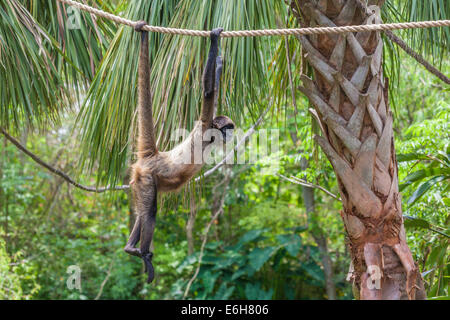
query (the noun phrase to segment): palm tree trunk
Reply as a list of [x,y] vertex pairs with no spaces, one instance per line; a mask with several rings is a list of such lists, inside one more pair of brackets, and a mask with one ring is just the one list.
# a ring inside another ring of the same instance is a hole
[[[405,239],[400,195],[398,191],[398,178],[392,126],[393,120],[388,101],[388,81],[383,76],[382,56],[383,44],[380,34],[376,32],[366,32],[334,35],[299,36],[307,60],[314,72],[313,80],[303,75],[301,89],[316,109],[312,110],[324,135],[314,137],[330,161],[335,171],[343,204],[342,216],[348,236],[353,268],[351,279],[361,299],[415,299],[423,296],[421,277]],[[369,18],[355,0],[291,0],[291,10],[303,27],[325,26],[329,27],[338,26],[376,23],[380,21],[379,10]],[[382,6],[384,0],[371,0],[368,4]],[[418,287],[421,294],[416,294]]]

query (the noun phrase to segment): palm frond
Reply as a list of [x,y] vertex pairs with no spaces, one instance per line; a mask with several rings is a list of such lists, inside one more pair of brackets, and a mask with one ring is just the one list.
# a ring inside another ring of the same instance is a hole
[[[109,20],[105,19],[99,19],[95,16],[88,13],[63,4],[58,1],[34,1],[26,0],[25,3],[30,12],[33,16],[57,42],[53,49],[61,50],[59,53],[53,52],[57,58],[55,62],[57,69],[64,73],[66,79],[77,90],[79,86],[86,85],[92,80],[107,48],[117,29],[117,25]],[[111,4],[106,1],[98,0],[90,0],[85,3],[109,12],[116,13]]]
[[[83,155],[87,165],[91,168],[98,162],[99,181],[115,184],[125,166],[132,143],[128,137],[137,135],[131,124],[135,121],[136,87],[139,42],[137,34],[130,27],[120,27],[91,86],[86,102],[83,106],[79,122],[83,130],[82,139]],[[208,40],[202,38],[152,34],[150,43],[151,77],[154,116],[160,149],[170,146],[170,132],[176,128],[190,128],[198,117],[201,95],[201,80],[202,68],[209,45]],[[227,30],[234,30],[276,27],[275,17],[286,8],[281,1],[239,2],[202,0],[204,1],[148,1],[136,0],[131,2],[125,14],[129,19],[138,20],[144,19],[150,24],[172,27],[205,30],[220,26]],[[221,103],[218,112],[229,115],[238,122],[245,116],[256,118],[261,110],[254,97],[265,96],[269,82],[268,72],[272,48],[279,38],[228,38],[222,40],[222,55],[225,61],[221,92]]]
[[5,128],[15,130],[26,125],[42,127],[47,124],[58,120],[58,110],[64,108],[65,102],[65,90],[57,69],[53,62],[50,51],[48,49],[52,42],[51,37],[18,0],[5,0],[0,3],[0,125]]
[[[389,0],[385,5],[397,13],[389,15],[390,21],[417,21],[450,19],[450,2],[443,0],[429,0],[425,1],[415,0]],[[450,48],[450,28],[440,28],[411,29],[403,32],[404,36],[410,46],[415,50],[432,58],[432,61],[441,63],[447,59]]]
[[[387,0],[382,9],[382,17],[384,22],[396,22],[419,21],[449,19],[450,15],[450,5],[448,1],[434,0],[425,1],[409,0]],[[430,59],[434,64],[446,61],[450,47],[450,35],[449,28],[425,28],[423,29],[411,29],[403,31],[395,31],[412,49]],[[392,42],[389,38],[384,36],[384,64],[383,66],[385,74],[392,84],[389,88],[392,108],[396,111],[397,104],[396,89],[400,80],[401,64],[401,57],[402,53],[396,44]]]

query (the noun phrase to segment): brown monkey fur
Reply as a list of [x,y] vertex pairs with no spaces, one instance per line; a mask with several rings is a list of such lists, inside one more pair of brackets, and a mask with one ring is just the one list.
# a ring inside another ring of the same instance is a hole
[[[150,73],[148,43],[148,32],[141,29],[147,24],[143,21],[136,25],[135,30],[141,31],[141,44],[138,71],[138,126],[139,130],[138,143],[138,160],[132,167],[132,176],[131,185],[134,201],[134,205],[137,216],[136,221],[127,244],[124,250],[128,253],[140,257],[144,260],[146,272],[148,272],[148,283],[154,279],[154,272],[151,260],[153,255],[149,250],[153,235],[156,220],[157,202],[157,191],[163,192],[176,191],[185,184],[196,174],[201,170],[205,159],[195,160],[194,151],[203,157],[203,151],[216,140],[214,134],[209,141],[203,141],[205,132],[209,129],[216,129],[220,131],[219,137],[226,141],[226,130],[231,130],[235,127],[233,121],[225,116],[214,117],[218,90],[222,66],[222,61],[218,54],[218,44],[222,28],[214,29],[211,33],[211,45],[203,77],[203,99],[200,119],[189,136],[172,150],[165,152],[161,152],[157,150],[153,123],[150,87]],[[140,241],[140,248],[134,247]],[[200,146],[201,151],[197,150]]]

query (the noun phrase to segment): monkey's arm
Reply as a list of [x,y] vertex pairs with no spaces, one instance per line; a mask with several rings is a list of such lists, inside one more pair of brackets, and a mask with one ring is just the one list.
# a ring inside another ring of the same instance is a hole
[[138,158],[146,157],[154,155],[157,151],[152,112],[152,98],[150,88],[150,76],[149,53],[149,36],[147,31],[141,29],[146,25],[146,21],[141,21],[135,26],[135,30],[141,32],[141,39],[138,72],[138,124],[139,128],[138,147]]
[[211,31],[210,40],[211,40],[211,44],[208,57],[203,75],[203,98],[201,114],[201,121],[209,125],[212,120],[214,113],[215,101],[216,93],[215,95],[216,77],[216,61],[218,54],[218,46],[219,42],[220,34],[223,30],[222,28],[218,28]]

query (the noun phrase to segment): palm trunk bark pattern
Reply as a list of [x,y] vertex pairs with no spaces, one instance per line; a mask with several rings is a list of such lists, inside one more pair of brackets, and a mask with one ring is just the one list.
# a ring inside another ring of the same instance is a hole
[[[343,206],[341,213],[348,236],[353,268],[351,279],[361,299],[416,299],[416,290],[423,283],[405,238],[400,195],[398,191],[398,178],[393,136],[393,120],[388,101],[388,82],[383,76],[382,56],[383,52],[383,42],[378,31],[335,35],[299,36],[307,62],[314,71],[313,79],[303,75],[301,90],[309,99],[315,109],[311,109],[320,125],[323,135],[314,137],[330,161],[336,173]],[[374,13],[368,18],[354,0],[291,0],[291,10],[303,27],[324,26],[328,27],[376,23],[380,21],[379,8],[373,5],[381,6],[384,0],[368,1]],[[423,297],[423,288],[419,289],[418,299]]]

